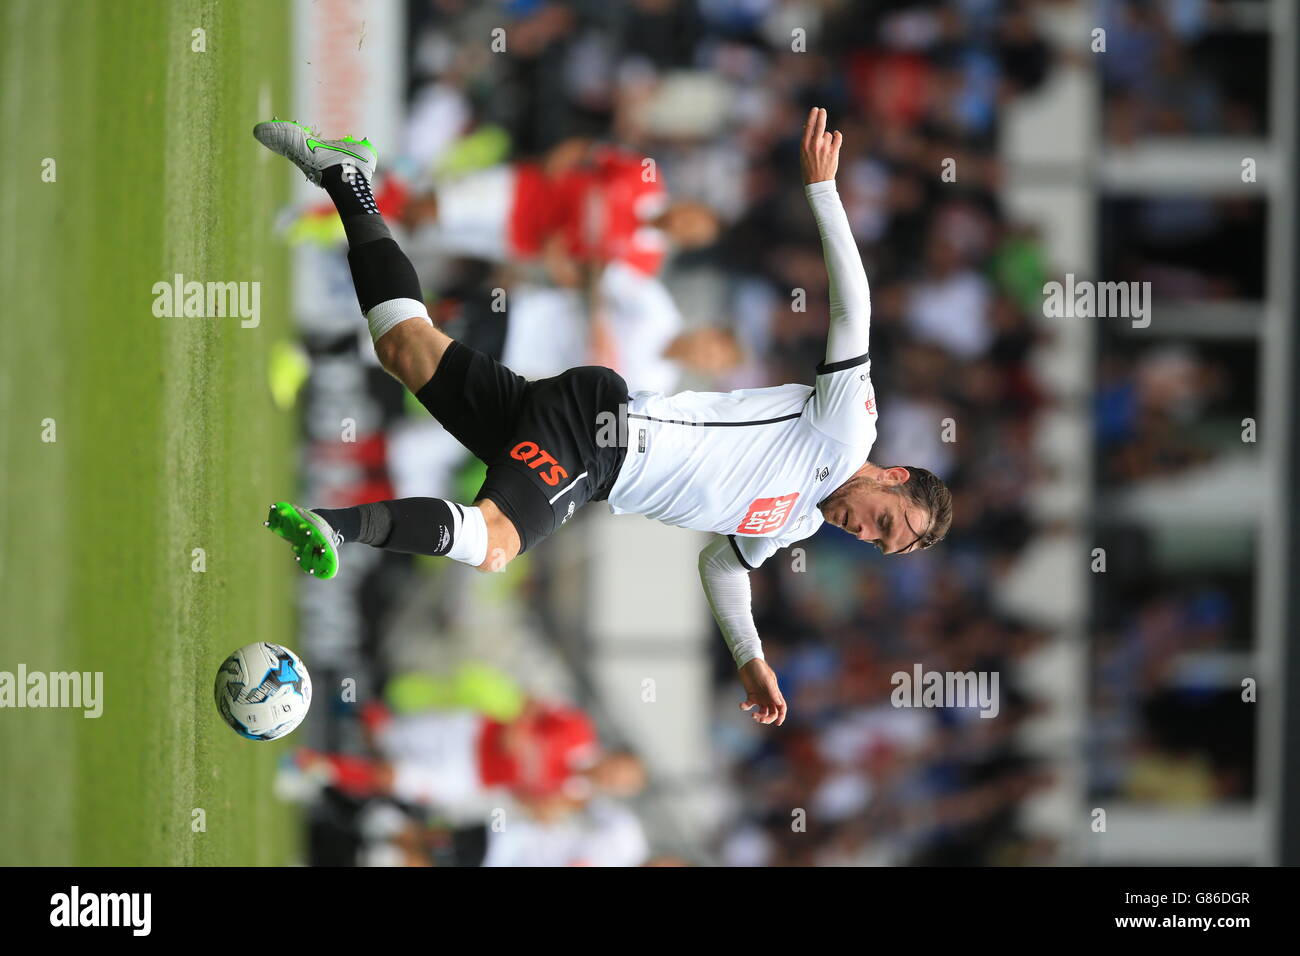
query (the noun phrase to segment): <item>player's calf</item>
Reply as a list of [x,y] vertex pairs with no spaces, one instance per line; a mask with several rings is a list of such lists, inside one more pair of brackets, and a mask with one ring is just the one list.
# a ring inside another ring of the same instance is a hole
[[[316,140],[314,132],[298,123],[275,121],[257,124],[253,133],[263,145],[294,162],[310,180],[325,189],[339,213],[349,244],[348,260],[358,301],[383,364],[415,392],[431,378],[450,339],[433,330],[415,269],[394,240],[376,204],[370,185],[377,165],[377,154],[371,142],[347,137],[340,140]],[[414,327],[423,325],[418,335]]]
[[408,498],[337,509],[305,509],[283,501],[272,506],[266,526],[290,543],[299,566],[304,572],[323,579],[334,577],[340,565],[340,551],[345,543],[355,542],[394,551],[446,557],[482,571],[502,571],[521,550],[520,536],[512,523],[490,499],[471,506],[436,498]]
[[396,378],[413,393],[418,393],[433,377],[447,349],[454,341],[440,330],[419,318],[412,317],[393,326],[374,343],[376,354],[383,368]]

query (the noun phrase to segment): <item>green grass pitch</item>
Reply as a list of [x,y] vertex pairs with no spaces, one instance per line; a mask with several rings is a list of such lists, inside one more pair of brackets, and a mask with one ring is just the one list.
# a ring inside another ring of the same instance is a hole
[[[294,861],[299,841],[296,814],[270,796],[275,764],[294,739],[266,744],[241,740],[219,720],[212,700],[213,676],[226,653],[247,642],[268,638],[294,646],[296,573],[261,526],[268,503],[293,494],[294,416],[273,407],[266,379],[271,343],[290,336],[288,258],[271,233],[272,217],[287,196],[292,171],[255,143],[250,128],[266,114],[289,115],[289,4],[268,0],[8,0],[0,5],[0,99],[9,148],[0,189],[0,572],[0,671],[103,671],[104,715],[88,720],[77,710],[0,708],[0,864],[274,864]],[[237,318],[157,318],[152,287],[178,273],[197,281],[261,282],[260,326],[244,329]],[[191,570],[195,547],[206,552],[206,572]],[[46,159],[53,159],[55,182],[41,181]],[[206,52],[193,52],[196,29],[203,29]],[[54,420],[55,442],[42,441],[47,418]]]

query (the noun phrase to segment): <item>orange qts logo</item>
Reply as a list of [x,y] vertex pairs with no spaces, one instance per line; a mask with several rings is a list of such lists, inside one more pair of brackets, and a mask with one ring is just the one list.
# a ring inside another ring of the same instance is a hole
[[568,473],[549,452],[543,450],[535,443],[528,441],[524,441],[517,444],[510,452],[511,457],[527,463],[531,469],[537,470],[547,465],[552,466],[546,471],[538,473],[541,478],[547,485],[554,487],[563,479],[568,477]]

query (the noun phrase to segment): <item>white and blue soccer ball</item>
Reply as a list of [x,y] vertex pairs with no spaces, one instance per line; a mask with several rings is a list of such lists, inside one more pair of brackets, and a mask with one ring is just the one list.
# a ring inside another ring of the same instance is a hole
[[289,734],[303,721],[310,707],[312,691],[309,673],[300,658],[287,648],[268,642],[256,642],[244,646],[227,657],[217,673],[214,691],[218,711],[229,726],[245,738],[264,741],[273,740]]

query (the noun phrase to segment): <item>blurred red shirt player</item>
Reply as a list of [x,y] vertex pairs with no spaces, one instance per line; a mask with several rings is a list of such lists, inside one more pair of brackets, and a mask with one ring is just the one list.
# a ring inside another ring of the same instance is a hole
[[406,803],[436,806],[448,810],[480,808],[494,793],[505,789],[522,802],[545,802],[554,798],[582,801],[595,789],[618,793],[640,789],[644,775],[638,759],[625,752],[602,753],[593,723],[584,712],[571,706],[530,701],[516,719],[505,723],[471,711],[430,711],[394,716],[379,708],[369,708],[365,719],[381,758],[374,759],[304,750],[297,755],[298,766],[344,792],[358,797],[391,796]]
[[404,198],[400,217],[411,227],[428,226],[433,230],[433,241],[442,252],[500,262],[541,261],[559,285],[574,285],[582,278],[576,268],[622,261],[644,275],[657,275],[671,247],[694,248],[713,242],[718,233],[718,220],[711,208],[692,201],[671,201],[652,159],[617,147],[572,139],[556,147],[540,161],[527,161],[492,167],[449,182],[435,194]]

